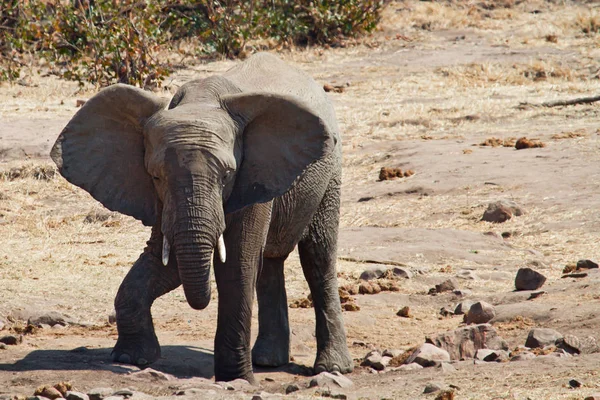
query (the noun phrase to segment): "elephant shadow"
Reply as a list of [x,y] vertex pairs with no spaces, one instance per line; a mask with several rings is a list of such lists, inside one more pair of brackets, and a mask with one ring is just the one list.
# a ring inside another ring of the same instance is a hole
[[[95,348],[80,347],[70,350],[33,350],[13,363],[0,363],[0,371],[13,371],[18,372],[48,370],[62,371],[71,370],[85,370],[108,371],[119,374],[126,374],[140,369],[129,365],[112,362],[111,357],[112,348]],[[154,370],[170,374],[178,378],[193,377],[200,377],[209,379],[214,376],[214,358],[212,350],[191,346],[161,346],[162,357],[150,366]]]
[[[126,374],[140,370],[139,368],[129,365],[112,362],[111,357],[112,348],[95,348],[80,347],[68,350],[34,350],[12,363],[0,363],[0,371],[18,372],[47,370],[52,371],[82,371],[86,370],[111,372],[119,374]],[[204,348],[191,346],[179,346],[167,345],[161,347],[162,357],[149,367],[155,370],[180,378],[199,377],[209,379],[214,378],[214,355],[212,350]],[[310,376],[314,373],[311,368],[293,362],[278,368],[255,368],[255,373],[283,372],[300,376]]]

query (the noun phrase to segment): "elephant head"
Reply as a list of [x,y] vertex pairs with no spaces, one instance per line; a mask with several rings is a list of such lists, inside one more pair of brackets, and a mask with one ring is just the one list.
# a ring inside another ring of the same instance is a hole
[[150,226],[158,223],[163,236],[163,264],[174,254],[187,301],[195,309],[206,308],[210,299],[210,260],[216,246],[224,263],[225,247],[222,238],[225,227],[225,214],[234,212],[254,203],[266,202],[285,193],[308,165],[330,153],[337,142],[326,123],[307,106],[296,98],[266,93],[242,93],[226,79],[209,79],[189,82],[181,88],[166,109],[167,102],[153,94],[131,86],[119,84],[105,88],[85,103],[63,130],[51,151],[51,156],[63,176],[70,182],[86,190],[107,208],[133,217]]

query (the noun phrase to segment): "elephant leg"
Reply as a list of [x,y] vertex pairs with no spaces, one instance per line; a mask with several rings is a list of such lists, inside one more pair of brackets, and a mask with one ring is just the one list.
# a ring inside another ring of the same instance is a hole
[[288,308],[283,267],[286,257],[276,258],[263,258],[263,265],[258,278],[256,291],[258,300],[259,333],[252,351],[252,358],[255,365],[270,367],[276,367],[289,363],[290,357],[290,331],[288,317]]
[[250,341],[252,307],[258,271],[261,267],[263,250],[265,245],[271,212],[271,203],[265,203],[249,206],[238,212],[230,214],[226,217],[226,229],[224,233],[224,238],[227,248],[227,258],[224,264],[217,257],[213,259],[217,286],[219,292],[217,329],[215,339],[215,380],[220,381],[227,381],[242,378],[256,385],[252,370],[252,365]]
[[116,318],[118,334],[118,340],[112,352],[113,361],[143,366],[156,361],[160,356],[160,346],[154,330],[151,313],[151,305],[156,298],[176,288],[180,285],[179,275],[173,259],[164,267],[158,256],[146,250],[135,263],[126,276],[119,289],[115,301]]
[[315,373],[338,371],[344,373],[351,372],[353,368],[353,362],[347,347],[346,336],[338,290],[336,266],[337,241],[339,218],[339,182],[332,180],[317,211],[313,217],[306,233],[298,245],[301,264],[311,292],[316,316],[317,355],[314,365]]

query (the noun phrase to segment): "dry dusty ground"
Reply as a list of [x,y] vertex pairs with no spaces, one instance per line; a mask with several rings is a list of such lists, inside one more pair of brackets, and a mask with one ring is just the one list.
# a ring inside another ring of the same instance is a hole
[[[439,2],[397,1],[388,6],[379,32],[355,45],[333,49],[309,49],[280,52],[281,57],[312,74],[320,82],[347,85],[342,93],[331,93],[344,134],[344,181],[339,269],[342,283],[353,282],[367,265],[359,260],[375,260],[385,265],[406,264],[416,275],[401,283],[400,292],[355,296],[361,311],[344,313],[351,352],[358,360],[372,347],[406,349],[423,342],[425,337],[459,327],[462,317],[441,318],[439,308],[459,302],[452,294],[427,295],[429,288],[463,270],[473,270],[480,279],[459,281],[462,288],[472,290],[468,298],[495,303],[498,313],[493,325],[513,348],[523,343],[531,327],[548,327],[579,336],[597,335],[600,324],[600,278],[595,273],[578,280],[561,278],[563,266],[582,258],[600,260],[600,108],[599,103],[547,108],[530,105],[548,101],[600,94],[600,33],[600,7],[592,2],[533,1]],[[189,309],[180,289],[156,301],[153,311],[164,357],[152,367],[180,378],[169,382],[130,378],[131,368],[109,362],[109,354],[116,338],[116,328],[106,323],[118,285],[149,237],[149,231],[131,218],[111,214],[104,220],[85,221],[87,215],[105,212],[87,194],[51,173],[47,151],[64,125],[76,110],[75,101],[92,95],[95,89],[77,92],[75,84],[35,76],[27,80],[29,86],[0,86],[0,315],[6,324],[4,335],[32,310],[56,310],[90,325],[41,330],[25,336],[23,344],[0,351],[0,394],[31,395],[37,386],[67,380],[83,391],[100,386],[127,387],[153,395],[172,395],[179,388],[194,385],[187,377],[212,378],[212,343],[216,318],[216,300],[202,313]],[[361,367],[349,375],[356,386],[345,393],[352,399],[424,399],[423,388],[431,379],[454,385],[456,399],[580,399],[600,390],[599,354],[482,365],[460,362],[456,372],[444,373],[431,368],[418,371],[373,374]],[[295,364],[280,371],[258,371],[263,391],[283,394],[287,383],[306,381],[315,353],[313,310],[290,309]],[[522,266],[533,266],[548,277],[545,296],[527,301],[529,293],[514,292],[514,274]],[[166,82],[165,98],[183,82],[227,70],[235,61],[219,61],[183,68]],[[488,203],[504,198],[524,206],[526,214],[498,225],[479,221]],[[308,293],[296,255],[286,265],[289,301],[302,298]],[[478,146],[489,137],[506,139],[524,136],[541,140],[546,147],[518,151],[511,147]],[[414,170],[412,177],[377,182],[379,170],[383,166]],[[207,393],[206,398],[251,398],[252,389]],[[293,399],[319,397],[312,388],[286,396]],[[396,317],[397,309],[410,305],[414,318]],[[580,389],[569,389],[567,382],[572,377],[585,383]],[[10,169],[24,167],[19,177]]]

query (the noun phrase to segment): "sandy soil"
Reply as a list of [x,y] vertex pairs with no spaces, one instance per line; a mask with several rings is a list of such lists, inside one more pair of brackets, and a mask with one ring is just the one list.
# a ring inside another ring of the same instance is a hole
[[[561,107],[540,107],[541,102],[600,94],[600,34],[585,34],[586,27],[600,27],[600,10],[595,3],[537,1],[525,2],[396,1],[389,4],[378,32],[354,45],[332,49],[314,48],[279,52],[281,57],[312,74],[319,82],[345,86],[343,93],[331,93],[344,135],[344,177],[339,266],[341,284],[354,283],[371,259],[382,266],[405,265],[415,276],[400,283],[399,292],[354,296],[361,311],[344,313],[351,352],[357,358],[352,390],[340,390],[353,399],[399,399],[434,398],[421,393],[428,382],[438,381],[454,385],[456,399],[580,399],[599,391],[598,353],[569,358],[540,357],[529,361],[475,365],[467,360],[456,364],[457,371],[444,373],[432,367],[421,371],[372,373],[358,364],[370,348],[407,349],[422,343],[426,337],[462,326],[462,316],[442,318],[438,310],[461,301],[454,294],[427,295],[429,288],[468,269],[480,278],[459,281],[460,288],[470,290],[469,300],[486,300],[498,308],[493,325],[512,348],[523,344],[531,327],[548,327],[581,337],[596,335],[600,324],[600,275],[592,273],[581,279],[562,279],[563,267],[580,259],[600,260],[600,109],[598,103]],[[212,347],[216,318],[216,300],[203,312],[191,311],[179,289],[156,301],[153,313],[164,357],[151,368],[176,376],[170,381],[132,377],[137,368],[110,363],[109,354],[116,339],[116,327],[107,322],[118,285],[142,249],[150,231],[131,218],[105,212],[89,195],[53,174],[47,151],[76,109],[76,101],[93,95],[95,88],[78,89],[75,84],[33,74],[27,86],[0,86],[0,297],[0,315],[5,326],[1,334],[10,334],[33,311],[60,311],[81,323],[64,328],[42,329],[24,336],[24,343],[0,351],[0,395],[31,395],[37,386],[67,380],[82,392],[95,387],[131,388],[154,396],[166,396],[198,383],[199,378],[212,379]],[[258,391],[293,398],[317,398],[314,388],[284,396],[287,384],[307,381],[315,352],[313,309],[294,308],[290,310],[294,364],[279,370],[258,370],[262,388],[210,392],[204,398],[249,398]],[[188,66],[169,78],[161,95],[168,97],[186,80],[225,71],[236,61],[219,61]],[[530,301],[528,292],[513,292],[516,269],[529,265],[547,276],[544,296]],[[488,203],[503,199],[513,200],[525,209],[525,214],[501,224],[480,221]],[[285,265],[290,303],[309,294],[296,254]],[[546,147],[522,150],[479,145],[491,137],[508,140],[525,136],[543,142]],[[414,170],[414,176],[387,181],[377,181],[381,166]],[[396,310],[410,305],[413,318],[397,317]],[[584,383],[580,389],[571,389],[567,382],[574,377]],[[105,215],[105,219],[86,222],[86,215]]]

